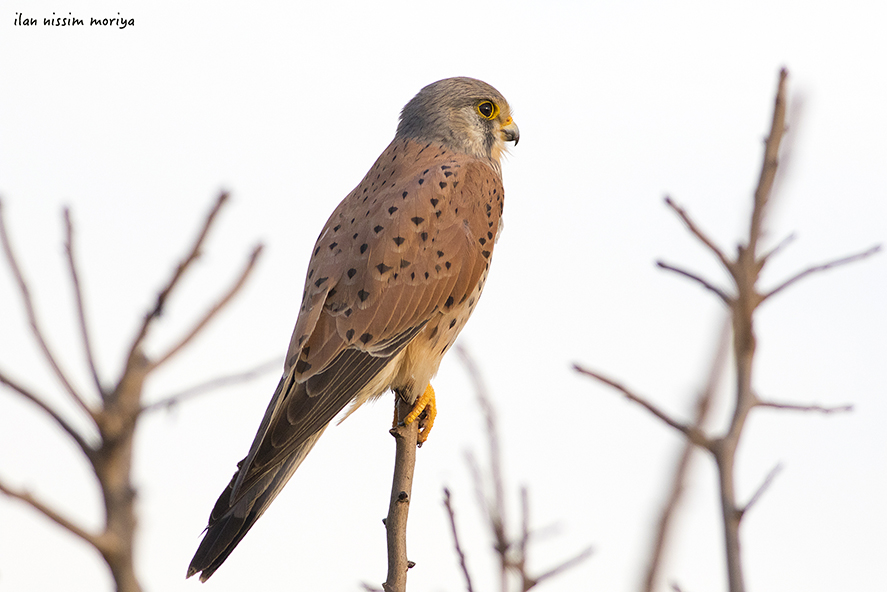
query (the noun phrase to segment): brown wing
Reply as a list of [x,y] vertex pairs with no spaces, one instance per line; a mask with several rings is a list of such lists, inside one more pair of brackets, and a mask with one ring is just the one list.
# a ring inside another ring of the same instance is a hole
[[502,208],[502,184],[497,170],[487,163],[462,155],[451,154],[438,145],[420,145],[411,140],[394,140],[359,185],[336,208],[318,238],[309,265],[300,312],[289,348],[283,377],[271,401],[246,458],[213,509],[207,532],[188,573],[203,571],[202,579],[209,578],[276,496],[310,450],[327,424],[356,396],[381,394],[389,385],[385,373],[390,363],[435,315],[462,303],[472,292],[488,266]]
[[477,284],[489,260],[502,209],[502,187],[498,172],[485,162],[451,153],[436,145],[421,146],[410,140],[397,140],[388,147],[356,189],[343,200],[327,222],[316,243],[307,275],[302,307],[294,332],[286,362],[287,383],[272,402],[237,484],[243,488],[300,446],[300,442],[326,424],[401,351],[435,313],[462,302]]

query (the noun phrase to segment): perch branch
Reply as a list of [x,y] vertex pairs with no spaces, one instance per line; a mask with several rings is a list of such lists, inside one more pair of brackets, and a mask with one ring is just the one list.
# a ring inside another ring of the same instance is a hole
[[[406,425],[400,420],[390,431],[396,442],[396,456],[388,514],[385,522],[387,538],[388,560],[387,580],[383,585],[384,592],[406,592],[407,570],[414,565],[408,560],[406,544],[406,533],[418,438],[419,420]],[[407,417],[413,407],[400,397],[396,396],[396,412],[397,418]]]
[[817,412],[825,414],[849,412],[853,410],[853,404],[847,404],[831,407],[827,407],[814,404],[810,405],[783,403],[762,400],[757,402],[757,406],[788,410],[807,412]]

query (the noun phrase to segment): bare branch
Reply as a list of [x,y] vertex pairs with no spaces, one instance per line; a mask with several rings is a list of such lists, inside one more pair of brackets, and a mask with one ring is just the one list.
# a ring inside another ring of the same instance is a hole
[[95,414],[89,407],[82,396],[76,391],[57,361],[50,349],[39,325],[30,292],[11,245],[4,220],[2,202],[0,202],[0,237],[5,255],[19,288],[32,332],[46,359],[57,378],[74,401],[90,418],[95,419]]
[[151,370],[155,369],[171,358],[196,337],[209,322],[219,311],[225,307],[238,291],[242,288],[253,269],[257,260],[263,249],[262,245],[258,245],[254,249],[250,256],[246,265],[237,280],[223,297],[212,307],[207,312],[181,340],[164,354],[151,364]]
[[692,221],[684,209],[676,204],[669,196],[665,196],[665,203],[678,215],[689,231],[701,241],[719,260],[727,271],[732,274],[732,263],[720,248]]
[[[669,528],[683,493],[686,477],[689,471],[691,455],[695,446],[688,438],[685,442],[674,476],[668,497],[661,513],[645,577],[643,591],[653,592],[655,589]],[[695,406],[696,410],[693,427],[701,431],[706,421],[718,385],[725,369],[730,346],[730,322],[727,318],[724,323],[716,352],[712,360],[709,374],[703,389],[699,394]]]
[[606,384],[619,391],[628,399],[642,406],[665,423],[680,432],[695,444],[709,450],[713,448],[713,442],[700,430],[693,426],[688,426],[673,419],[654,405],[643,398],[635,394],[619,383],[598,373],[574,364],[573,369],[582,374],[586,375]]
[[444,487],[444,502],[449,518],[452,531],[455,549],[459,559],[461,569],[466,581],[466,588],[467,592],[473,592],[472,580],[467,565],[465,555],[461,547],[460,540],[458,535],[456,521],[454,511],[451,504],[451,494],[449,489]]
[[172,290],[176,285],[188,267],[199,257],[201,248],[210,228],[222,206],[227,202],[229,195],[224,192],[221,193],[206,219],[202,228],[189,253],[179,264],[164,288],[159,292],[155,306],[145,316],[138,332],[130,347],[128,359],[140,348],[152,321],[161,315],[167,299]]
[[787,410],[807,412],[816,412],[825,414],[849,412],[853,410],[853,404],[847,404],[831,407],[826,407],[814,404],[809,405],[786,403],[782,403],[762,400],[757,402],[758,406]]
[[164,409],[168,410],[184,401],[217,389],[249,381],[263,374],[281,367],[282,361],[277,359],[266,362],[249,370],[233,374],[218,377],[194,386],[175,394],[161,399],[153,403],[143,406],[142,412],[146,412]]
[[765,210],[770,197],[778,165],[779,149],[782,138],[785,131],[786,97],[786,83],[788,72],[784,67],[780,72],[770,132],[765,144],[765,148],[760,176],[754,197],[754,204],[749,232],[748,250],[753,256],[756,252],[757,242],[761,238]]
[[780,285],[773,289],[762,297],[762,301],[771,297],[798,281],[809,275],[858,261],[869,257],[879,252],[882,247],[878,244],[862,252],[828,262],[824,264],[813,266],[797,274]]
[[99,536],[90,533],[77,525],[34,497],[29,493],[25,491],[19,491],[12,489],[0,480],[0,492],[12,498],[20,500],[63,528],[91,545],[101,551],[103,547],[102,540]]
[[79,279],[73,247],[73,227],[69,208],[64,208],[65,234],[65,247],[72,284],[76,301],[77,313],[86,360],[98,393],[101,397],[104,389],[98,374],[88,329],[83,301],[83,293]]
[[536,577],[532,578],[532,586],[529,588],[526,587],[523,589],[528,590],[542,582],[563,572],[576,566],[590,557],[594,550],[593,546],[590,546],[572,558],[567,560],[553,568]]
[[768,261],[795,240],[796,237],[794,233],[791,233],[770,250],[759,258],[757,264],[758,271],[760,271]]
[[88,459],[92,460],[95,451],[88,443],[82,435],[56,411],[42,400],[42,398],[31,392],[11,379],[2,372],[0,372],[0,383],[4,384],[38,407],[45,413],[66,433],[72,438]]
[[740,516],[744,516],[762,496],[772,483],[776,476],[780,473],[783,468],[782,464],[778,463],[768,474],[762,483],[750,499],[740,511]]
[[732,300],[726,293],[726,292],[710,283],[706,280],[692,273],[661,261],[657,261],[657,265],[659,268],[674,272],[678,274],[686,277],[702,285],[703,287],[717,295],[725,304],[730,305]]
[[[407,570],[413,565],[408,559],[406,545],[406,532],[418,438],[419,421],[414,421],[407,425],[400,421],[390,431],[396,442],[396,455],[388,515],[385,521],[387,535],[388,565],[387,579],[383,586],[384,592],[406,592]],[[396,399],[396,413],[399,418],[407,417],[413,407],[399,396]]]

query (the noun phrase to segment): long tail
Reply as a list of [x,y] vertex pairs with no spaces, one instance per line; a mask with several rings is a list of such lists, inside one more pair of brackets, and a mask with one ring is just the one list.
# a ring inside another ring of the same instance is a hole
[[213,508],[205,534],[188,568],[187,578],[201,572],[200,579],[203,583],[217,570],[276,497],[313,447],[325,429],[324,427],[308,439],[283,462],[245,490],[241,489],[238,493],[236,502],[231,506],[233,489],[243,465],[243,460],[238,463],[238,469]]

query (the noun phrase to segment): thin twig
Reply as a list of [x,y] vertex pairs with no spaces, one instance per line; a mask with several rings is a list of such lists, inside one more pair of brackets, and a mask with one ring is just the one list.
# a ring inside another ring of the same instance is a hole
[[692,443],[707,449],[712,449],[712,441],[700,430],[693,426],[689,426],[675,420],[657,407],[642,397],[632,392],[619,383],[596,372],[574,364],[573,369],[582,374],[586,375],[606,384],[619,391],[628,399],[642,406],[665,423],[681,433],[689,439]]
[[690,279],[702,285],[703,287],[717,295],[724,303],[730,305],[731,299],[724,290],[712,284],[703,278],[693,273],[664,262],[662,261],[657,261],[656,264],[659,268],[674,272]]
[[28,492],[15,490],[0,481],[0,492],[12,498],[20,500],[63,528],[83,540],[97,549],[102,550],[102,539],[98,536],[87,531],[77,525],[34,497]]
[[197,336],[200,332],[219,311],[224,308],[242,287],[245,283],[253,269],[257,260],[263,249],[262,245],[258,245],[254,249],[236,282],[232,286],[218,302],[205,313],[205,314],[194,326],[176,345],[172,347],[164,354],[158,357],[151,365],[151,370],[155,369],[171,358],[190,342],[193,338]]
[[762,483],[742,509],[739,511],[743,515],[748,512],[757,502],[772,483],[776,476],[780,473],[783,468],[782,464],[778,463],[768,474]]
[[796,239],[795,233],[792,233],[787,236],[769,251],[760,257],[757,264],[758,271],[762,270],[765,264],[774,256],[780,252],[792,242]]
[[749,236],[748,250],[752,254],[757,253],[757,244],[763,233],[763,223],[766,207],[769,201],[777,170],[780,144],[785,131],[786,101],[786,83],[788,72],[784,67],[780,72],[770,132],[766,141],[760,176],[755,192]]
[[0,202],[0,237],[5,255],[18,285],[32,332],[40,347],[47,362],[66,391],[74,401],[91,419],[95,420],[95,415],[84,399],[76,390],[63,371],[50,349],[39,325],[28,285],[19,266],[9,239],[4,219],[2,202]]
[[771,290],[762,297],[762,301],[771,297],[800,280],[809,275],[861,260],[871,256],[877,253],[881,250],[882,246],[878,244],[862,252],[838,259],[822,264],[810,267],[787,280],[775,288]]
[[[656,586],[669,529],[682,496],[694,446],[688,438],[685,443],[673,477],[669,495],[661,513],[653,543],[644,580],[643,592],[653,592]],[[695,406],[696,412],[692,426],[702,431],[712,405],[713,400],[725,368],[730,347],[730,322],[727,318],[723,325],[716,352],[712,360],[706,384],[697,398]]]
[[665,203],[678,215],[689,231],[701,241],[717,257],[727,271],[732,274],[732,263],[724,253],[690,218],[684,209],[676,204],[669,196],[665,196]]
[[72,438],[87,458],[90,460],[94,459],[95,450],[75,428],[68,422],[54,409],[44,402],[42,398],[31,392],[11,379],[1,371],[0,374],[0,383],[4,384],[38,407],[45,413],[66,433]]
[[455,514],[451,504],[451,494],[449,489],[444,487],[444,502],[449,518],[453,536],[454,544],[459,560],[461,570],[466,581],[466,588],[467,592],[473,592],[472,580],[467,566],[466,557],[462,549],[458,535]]
[[249,370],[215,378],[191,387],[180,392],[163,398],[153,403],[143,406],[142,412],[148,412],[163,409],[168,410],[184,401],[217,389],[249,381],[261,375],[281,367],[282,361],[277,359],[266,362]]
[[75,297],[77,313],[84,351],[89,369],[98,393],[101,397],[104,390],[98,373],[88,328],[83,300],[83,294],[76,263],[73,244],[73,227],[69,208],[64,208],[65,234],[65,249]]
[[803,404],[784,403],[762,400],[757,402],[757,406],[788,410],[807,412],[816,412],[825,414],[849,412],[853,410],[853,404],[847,404],[831,407],[827,407],[814,404],[807,405]]
[[199,257],[201,248],[211,226],[221,208],[228,200],[228,193],[222,192],[207,216],[203,226],[189,253],[178,265],[170,279],[158,294],[156,304],[145,316],[135,338],[132,342],[127,359],[133,356],[142,343],[153,320],[161,315],[167,299],[170,293],[189,266]]
[[594,551],[594,547],[590,546],[572,558],[567,560],[553,568],[533,578],[533,586],[537,585],[545,580],[549,579],[579,564],[587,559]]

